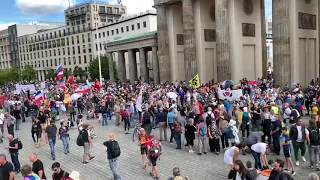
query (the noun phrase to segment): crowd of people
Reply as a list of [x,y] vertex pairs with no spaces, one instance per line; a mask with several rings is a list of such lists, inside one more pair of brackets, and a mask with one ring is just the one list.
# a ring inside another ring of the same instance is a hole
[[[69,132],[72,127],[79,130],[77,141],[78,146],[83,146],[84,151],[82,164],[85,165],[95,158],[90,152],[95,136],[94,125],[84,119],[97,119],[104,126],[108,126],[108,120],[115,116],[116,126],[124,125],[124,134],[131,134],[133,126],[138,127],[139,131],[138,139],[142,158],[142,168],[152,167],[150,174],[154,179],[159,179],[159,170],[156,163],[162,154],[162,141],[175,142],[177,150],[181,150],[183,145],[187,146],[189,154],[196,152],[199,156],[204,155],[209,151],[217,155],[223,153],[225,163],[230,166],[229,179],[244,179],[253,180],[262,175],[276,180],[292,179],[297,173],[295,167],[300,165],[301,160],[306,162],[305,154],[308,148],[310,170],[319,171],[320,123],[319,117],[320,83],[319,79],[313,80],[307,88],[302,88],[299,84],[295,84],[291,87],[287,86],[283,88],[275,87],[272,81],[259,79],[253,82],[243,79],[237,84],[220,84],[208,83],[195,88],[184,82],[177,84],[163,84],[159,85],[145,84],[110,83],[99,89],[93,89],[80,95],[77,99],[69,99],[65,97],[75,93],[75,87],[67,85],[67,89],[48,88],[44,90],[47,94],[45,99],[37,102],[30,91],[15,95],[9,92],[1,93],[0,128],[3,136],[7,127],[9,145],[4,148],[9,150],[12,163],[8,162],[5,154],[0,154],[1,174],[4,180],[13,179],[15,173],[21,173],[28,180],[47,179],[43,168],[43,164],[37,157],[36,153],[30,154],[29,158],[33,165],[20,165],[18,152],[22,149],[22,141],[14,136],[15,131],[19,131],[19,124],[25,122],[28,118],[32,119],[32,125],[31,132],[35,148],[41,148],[45,142],[49,144],[51,159],[55,161],[55,145],[57,140],[61,140],[63,144],[63,150],[65,154],[69,154]],[[117,160],[121,153],[120,146],[115,139],[116,134],[109,134],[108,140],[102,144],[107,147],[107,158],[115,179],[121,179],[121,175],[117,169]],[[55,162],[51,165],[54,172],[52,179],[68,178],[73,179],[79,179],[79,172],[74,171],[69,174],[61,169],[59,162]],[[236,98],[230,99],[222,98],[219,94],[220,90],[231,91],[242,89],[242,95]],[[254,162],[248,161],[244,164],[239,158],[240,154],[253,156]],[[182,179],[179,168],[174,168],[172,179]],[[277,157],[275,161],[267,159],[267,155],[272,152]],[[303,116],[309,120],[309,125],[305,125],[302,121]],[[319,177],[310,173],[309,180],[315,180]],[[294,161],[291,157],[291,147],[293,147]],[[159,130],[159,138],[154,134]],[[198,143],[195,148],[195,139]]]

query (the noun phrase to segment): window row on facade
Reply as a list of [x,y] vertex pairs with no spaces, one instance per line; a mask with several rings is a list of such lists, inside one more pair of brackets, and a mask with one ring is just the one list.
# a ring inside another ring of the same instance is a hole
[[[131,31],[130,30],[130,26],[128,26],[124,27],[118,28],[114,30],[106,31],[106,33],[104,32],[98,34],[99,38],[107,36],[112,36],[116,34],[123,33],[126,31],[127,32]],[[141,28],[141,23],[137,23],[136,26],[135,25],[136,24],[132,24],[131,26],[131,30],[134,31],[135,29],[135,26],[136,28],[137,30]],[[145,20],[142,24],[144,29],[145,28],[147,27],[147,24]],[[95,34],[95,39],[97,39],[97,34]],[[101,35],[102,33],[102,37]]]

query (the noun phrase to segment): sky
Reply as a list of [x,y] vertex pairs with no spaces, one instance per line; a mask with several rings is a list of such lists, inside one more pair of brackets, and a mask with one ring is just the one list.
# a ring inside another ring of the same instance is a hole
[[[0,13],[0,30],[4,29],[13,24],[27,24],[34,21],[43,21],[60,22],[64,22],[64,16],[63,11],[70,5],[86,2],[89,0],[1,0]],[[122,0],[123,5],[127,6],[127,10],[129,15],[139,13],[151,9],[153,4],[153,0]],[[266,18],[271,18],[271,14],[272,10],[271,4],[272,0],[265,0],[266,6]],[[105,2],[116,3],[118,0],[98,0]]]

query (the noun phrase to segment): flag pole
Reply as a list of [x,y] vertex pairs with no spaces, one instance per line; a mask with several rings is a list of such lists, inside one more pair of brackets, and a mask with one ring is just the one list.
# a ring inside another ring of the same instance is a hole
[[[102,86],[102,77],[101,66],[100,51],[99,36],[98,25],[99,27],[98,20],[97,18],[96,20],[96,37],[97,35],[96,41],[98,49],[98,55],[99,71],[99,75],[100,83]],[[94,2],[93,0],[95,6],[96,2],[95,0],[94,0]],[[97,9],[96,9],[98,12],[98,7],[96,6]]]

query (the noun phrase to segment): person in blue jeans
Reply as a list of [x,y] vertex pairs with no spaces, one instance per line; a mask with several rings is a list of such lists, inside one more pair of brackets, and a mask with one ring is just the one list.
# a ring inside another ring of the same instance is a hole
[[173,127],[174,120],[176,117],[175,112],[174,114],[172,107],[171,109],[170,107],[169,112],[167,116],[167,120],[168,128],[170,128],[171,132],[170,141],[171,144],[174,136],[174,125]]
[[61,127],[59,129],[59,136],[63,144],[64,149],[64,153],[66,154],[69,153],[69,136],[68,132],[69,130],[68,126],[65,125],[64,122],[62,122],[60,123]]
[[274,115],[276,116],[276,120],[273,124],[273,128],[271,133],[273,140],[274,153],[277,155],[280,155],[280,137],[282,133],[281,128],[282,130],[282,124],[279,116],[278,115]]
[[102,118],[102,126],[107,126],[108,124],[107,120],[108,116],[108,114],[106,106],[102,106],[101,108]]
[[57,135],[59,140],[59,136],[57,128],[55,124],[55,122],[56,121],[52,120],[50,121],[50,125],[46,127],[45,131],[46,133],[46,143],[50,142],[49,143],[51,155],[52,160],[55,160],[55,154],[54,147],[56,143],[56,136],[57,138]]
[[14,139],[13,135],[9,134],[8,137],[9,142],[9,146],[6,146],[5,149],[9,149],[10,154],[12,161],[13,164],[15,169],[15,172],[18,173],[20,172],[20,168],[19,155],[18,150],[19,152],[18,144],[18,140],[16,139]]
[[174,128],[174,137],[177,145],[176,149],[181,149],[181,140],[182,126],[181,122],[176,118],[173,124]]
[[[121,180],[121,178],[117,169],[117,162],[119,154],[118,155],[114,152],[112,152],[116,150],[120,151],[120,149],[119,145],[117,141],[115,141],[115,135],[111,133],[111,134],[108,135],[108,139],[110,139],[102,144],[107,147],[107,157],[109,164],[109,166],[112,172],[114,177],[113,179],[116,180]],[[114,149],[112,148],[116,147],[119,149]],[[113,155],[117,155],[116,157]]]

